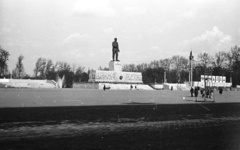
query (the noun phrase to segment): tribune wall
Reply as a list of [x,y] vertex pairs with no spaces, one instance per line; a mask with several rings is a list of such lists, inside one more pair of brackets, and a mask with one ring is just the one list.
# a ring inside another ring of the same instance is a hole
[[22,79],[0,79],[0,83],[5,87],[12,87],[29,88],[56,88],[57,83],[53,80],[38,80]]

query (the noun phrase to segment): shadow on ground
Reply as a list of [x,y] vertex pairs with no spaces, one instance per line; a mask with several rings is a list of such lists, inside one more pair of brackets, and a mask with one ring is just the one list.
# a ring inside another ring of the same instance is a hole
[[137,103],[133,103],[123,104],[125,105],[100,106],[64,107],[47,107],[13,108],[0,108],[0,141],[1,149],[103,149],[188,149],[240,149],[240,103],[205,103],[183,104],[171,104]]

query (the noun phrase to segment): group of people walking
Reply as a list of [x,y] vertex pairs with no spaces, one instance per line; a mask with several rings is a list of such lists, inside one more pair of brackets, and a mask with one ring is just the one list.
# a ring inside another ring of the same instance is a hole
[[205,97],[206,95],[206,98],[213,98],[213,88],[209,87],[206,88],[206,89],[198,87],[193,88],[192,86],[190,90],[191,96],[192,97],[198,97],[199,92],[200,90],[200,95],[201,93],[202,97]]
[[194,87],[196,88],[191,87],[190,91],[191,95],[191,97],[198,97],[199,89],[201,88],[197,87]]

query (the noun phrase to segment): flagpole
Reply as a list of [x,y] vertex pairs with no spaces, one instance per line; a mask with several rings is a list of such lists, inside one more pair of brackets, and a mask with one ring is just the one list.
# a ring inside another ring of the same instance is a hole
[[190,66],[189,77],[189,81],[192,88],[193,85],[193,75],[192,70],[193,72],[192,63],[193,58],[192,54],[192,50],[191,48],[190,57],[189,55]]
[[192,65],[192,59],[191,61],[191,86],[193,86],[193,73],[192,70],[193,72]]
[[191,68],[190,70],[191,66],[191,62],[189,58],[189,66],[190,64],[189,73],[189,83],[191,87]]

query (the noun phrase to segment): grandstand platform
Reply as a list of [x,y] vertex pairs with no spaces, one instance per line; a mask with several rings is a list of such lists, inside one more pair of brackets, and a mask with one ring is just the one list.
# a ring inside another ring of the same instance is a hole
[[22,79],[0,79],[0,88],[56,88],[57,84],[54,80],[38,80]]

